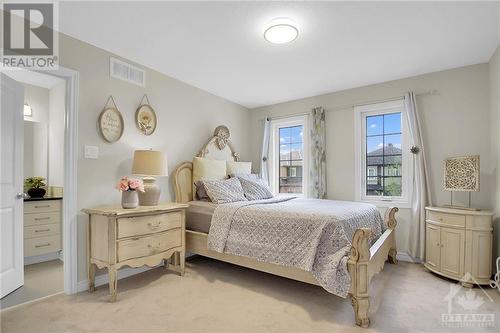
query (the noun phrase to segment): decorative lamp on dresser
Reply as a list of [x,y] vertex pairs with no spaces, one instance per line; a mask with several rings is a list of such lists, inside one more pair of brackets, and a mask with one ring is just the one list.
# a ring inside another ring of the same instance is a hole
[[492,219],[493,213],[488,211],[467,210],[454,208],[436,207],[426,207],[426,258],[424,266],[432,272],[460,281],[464,287],[471,287],[475,284],[488,284],[491,277],[492,255]]
[[24,260],[26,265],[52,260],[60,258],[60,253],[62,249],[62,236],[61,231],[62,217],[62,197],[48,197],[41,198],[24,198]]
[[89,214],[88,235],[88,269],[89,291],[95,291],[95,267],[101,268],[107,268],[109,276],[110,301],[115,301],[117,293],[117,273],[118,269],[125,266],[134,267],[140,267],[146,265],[152,267],[164,262],[166,267],[173,269],[183,275],[185,258],[185,210],[189,205],[173,203],[161,203],[156,206],[140,206],[134,209],[124,209],[120,207],[105,207],[90,209],[84,209],[83,212]]

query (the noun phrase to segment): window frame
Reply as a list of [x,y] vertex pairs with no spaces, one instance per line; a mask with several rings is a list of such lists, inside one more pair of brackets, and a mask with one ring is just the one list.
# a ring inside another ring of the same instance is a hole
[[[287,197],[291,196],[298,197],[308,197],[309,193],[308,181],[309,169],[309,136],[308,115],[303,115],[301,116],[295,116],[271,120],[270,130],[269,169],[269,183],[271,190],[275,196],[280,196]],[[280,146],[279,137],[279,132],[280,128],[293,127],[296,126],[302,126],[303,130],[302,142],[303,146],[302,186],[302,193],[279,193],[279,168],[280,164],[279,157],[279,150]]]
[[[396,205],[402,208],[411,208],[410,198],[413,188],[413,179],[411,178],[413,174],[413,165],[410,152],[410,138],[406,110],[403,99],[399,100],[359,106],[354,107],[355,123],[355,193],[356,201],[360,201],[370,203],[380,207],[386,207]],[[401,178],[402,192],[400,197],[380,196],[366,195],[367,184],[366,147],[366,118],[369,116],[384,115],[393,113],[401,113],[401,133],[402,167]]]

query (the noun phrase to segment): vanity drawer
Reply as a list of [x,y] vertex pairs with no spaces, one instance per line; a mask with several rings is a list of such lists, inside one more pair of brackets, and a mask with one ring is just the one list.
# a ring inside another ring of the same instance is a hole
[[60,223],[61,221],[61,213],[59,212],[47,212],[49,213],[28,214],[24,214],[24,226],[35,226],[45,224],[49,224]]
[[451,226],[460,227],[464,227],[465,229],[466,221],[466,216],[464,215],[458,215],[438,212],[428,211],[427,218],[427,220],[432,222],[436,222],[440,224],[446,224]]
[[182,245],[181,230],[180,228],[175,228],[162,233],[149,236],[118,241],[117,248],[117,261],[119,262],[135,258],[145,257],[157,254]]
[[166,231],[172,229],[181,227],[182,219],[181,212],[174,212],[170,213],[146,216],[122,218],[118,218],[118,229],[117,227],[118,238],[130,237],[144,235]]
[[41,200],[39,201],[30,201],[24,202],[24,213],[31,213],[52,212],[60,212],[61,210],[61,200]]
[[56,223],[57,224],[40,224],[42,225],[24,227],[24,239],[35,238],[44,236],[48,236],[59,235],[61,232],[60,224]]
[[24,256],[26,257],[45,254],[58,251],[61,249],[61,235],[55,235],[53,236],[47,236],[35,238],[27,239],[24,240]]

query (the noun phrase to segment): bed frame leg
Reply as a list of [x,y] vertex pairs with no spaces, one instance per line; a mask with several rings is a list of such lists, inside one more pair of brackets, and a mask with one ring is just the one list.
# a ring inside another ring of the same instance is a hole
[[351,296],[351,301],[354,311],[355,315],[355,319],[356,325],[366,328],[370,326],[370,320],[368,316],[369,310],[370,300],[369,302],[369,297],[359,297]]
[[368,266],[370,258],[370,251],[369,238],[371,234],[371,230],[367,228],[361,228],[356,230],[354,235],[348,263],[348,268],[351,278],[351,300],[354,312],[356,325],[366,328],[369,326],[370,322],[368,315],[370,302],[369,297],[369,285]]
[[388,255],[388,259],[389,263],[394,264],[398,264],[397,255],[397,250],[395,248],[391,248],[389,251]]

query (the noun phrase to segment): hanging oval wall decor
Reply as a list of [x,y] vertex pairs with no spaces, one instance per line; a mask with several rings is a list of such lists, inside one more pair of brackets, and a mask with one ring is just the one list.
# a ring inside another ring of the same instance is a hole
[[[110,96],[104,108],[100,114],[98,120],[98,128],[99,132],[103,139],[109,143],[113,143],[119,140],[123,134],[124,128],[124,123],[123,118],[121,114],[116,105],[112,96]],[[113,102],[114,107],[107,107],[110,100]]]
[[[157,124],[157,119],[156,114],[154,110],[151,106],[147,95],[144,95],[139,106],[136,111],[135,118],[136,125],[141,133],[147,136],[151,135],[155,131]],[[144,98],[145,100],[146,98],[147,104],[143,103]]]

